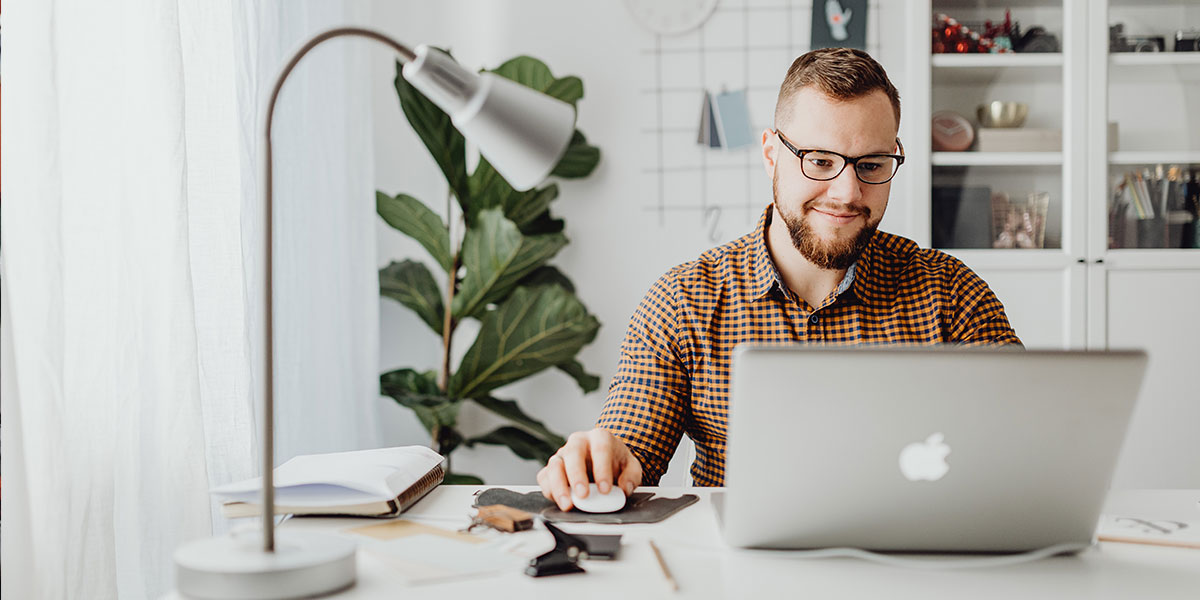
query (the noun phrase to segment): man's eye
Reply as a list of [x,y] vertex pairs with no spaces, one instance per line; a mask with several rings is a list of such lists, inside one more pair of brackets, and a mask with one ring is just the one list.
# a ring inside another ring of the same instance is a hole
[[821,168],[830,168],[833,164],[831,160],[822,158],[810,158],[809,161],[813,166]]
[[864,162],[858,164],[859,170],[866,172],[873,172],[878,170],[882,168],[882,165],[877,163],[868,163]]

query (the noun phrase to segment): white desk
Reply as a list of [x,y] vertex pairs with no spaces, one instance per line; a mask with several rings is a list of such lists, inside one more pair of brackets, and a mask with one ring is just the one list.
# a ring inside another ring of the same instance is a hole
[[[710,488],[639,488],[667,496],[689,493],[700,495],[700,501],[660,523],[644,525],[563,524],[562,529],[574,533],[623,533],[623,547],[616,561],[584,561],[585,574],[532,578],[518,572],[446,583],[407,586],[379,562],[360,553],[358,584],[333,599],[390,599],[408,597],[475,600],[495,598],[550,598],[569,599],[660,598],[672,595],[646,541],[651,538],[657,543],[680,586],[678,597],[697,598],[805,597],[816,598],[1000,598],[1113,598],[1200,599],[1200,550],[1108,543],[1075,556],[1048,559],[1010,567],[957,570],[916,570],[886,566],[849,558],[822,559],[778,558],[731,550],[722,543],[709,496]],[[1105,513],[1200,521],[1200,490],[1116,491],[1110,498]],[[475,486],[441,486],[421,501],[405,515],[425,523],[451,528],[465,526]],[[380,522],[366,519],[291,519],[283,527],[331,532]],[[533,486],[503,486],[518,491],[534,491]],[[542,530],[515,535],[550,535]]]

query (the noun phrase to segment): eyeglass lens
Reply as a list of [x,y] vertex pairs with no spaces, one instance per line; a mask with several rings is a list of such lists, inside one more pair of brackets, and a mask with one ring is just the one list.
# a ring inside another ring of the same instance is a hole
[[[803,173],[810,178],[818,180],[828,180],[837,177],[846,166],[846,159],[839,155],[817,151],[811,151],[804,153],[801,163]],[[867,183],[884,183],[893,177],[899,167],[897,159],[887,156],[866,156],[858,159],[855,165],[855,171],[858,178]]]

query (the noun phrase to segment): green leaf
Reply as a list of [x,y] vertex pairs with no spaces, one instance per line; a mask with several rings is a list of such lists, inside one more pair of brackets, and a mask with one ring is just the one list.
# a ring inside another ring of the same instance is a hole
[[451,426],[439,426],[436,435],[437,452],[444,456],[448,456],[465,441],[464,436]]
[[452,313],[457,320],[478,315],[487,305],[504,299],[520,280],[554,256],[568,241],[560,234],[523,236],[515,225],[505,217],[499,208],[481,211],[478,222],[468,228],[463,240],[462,263],[466,270],[460,289],[453,301]]
[[551,173],[552,175],[564,178],[581,178],[590,175],[597,165],[600,159],[600,148],[588,144],[586,138],[581,131],[576,130],[574,135],[567,149],[557,165]]
[[570,76],[561,79],[555,78],[548,67],[541,61],[535,58],[527,56],[518,56],[506,62],[492,71],[494,73],[574,105],[583,97],[583,83],[578,77]]
[[547,210],[550,204],[558,195],[559,190],[556,184],[521,192],[515,190],[500,176],[486,159],[481,157],[476,169],[470,176],[469,184],[472,201],[472,212],[466,216],[467,224],[476,223],[479,211],[498,206],[503,208],[506,217],[520,227],[525,226]]
[[473,400],[484,408],[498,415],[521,424],[558,448],[565,444],[565,439],[546,428],[544,424],[525,413],[515,401],[497,399],[489,396],[478,397]]
[[582,98],[584,94],[583,83],[580,78],[573,76],[557,79],[542,91],[551,96],[572,104],[577,106],[577,101]]
[[585,372],[583,365],[576,360],[571,360],[555,366],[573,378],[578,384],[584,393],[589,393],[598,389],[600,384],[600,377]]
[[559,285],[568,292],[575,293],[575,288],[572,281],[556,267],[549,265],[545,265],[536,269],[520,281],[519,285],[525,287],[531,288],[544,285]]
[[424,264],[411,260],[405,260],[401,262],[393,262],[379,271],[379,286],[382,295],[397,301],[414,311],[421,319],[437,333],[442,334],[444,321],[444,308],[440,290],[429,271]]
[[468,447],[472,447],[477,444],[486,444],[507,446],[516,454],[524,459],[533,460],[544,463],[560,448],[521,429],[510,426],[504,426],[492,431],[487,434],[469,439],[465,442]]
[[471,175],[468,182],[472,200],[469,211],[464,215],[466,223],[470,226],[476,223],[480,211],[491,208],[503,206],[508,203],[511,196],[519,195],[495,169],[485,157],[480,156],[476,169]]
[[446,474],[442,483],[445,485],[481,485],[485,482],[480,478],[474,475],[455,473]]
[[476,341],[467,352],[449,384],[451,395],[456,397],[479,398],[497,388],[573,358],[580,348],[593,340],[600,324],[573,295],[557,286],[542,286],[534,289],[519,287],[495,310],[485,313]]
[[516,192],[508,195],[505,199],[503,205],[505,216],[520,228],[532,222],[548,210],[550,204],[558,195],[559,190],[557,184],[552,184],[544,188],[531,190],[524,193]]
[[423,246],[447,273],[452,269],[452,258],[448,230],[438,215],[417,199],[406,194],[399,194],[394,197],[376,191],[377,212],[389,225],[414,239]]
[[462,206],[465,213],[469,203],[465,156],[465,139],[453,125],[450,117],[411,85],[402,75],[402,64],[397,60],[394,84],[403,110],[407,119],[424,144],[443,173],[450,187]]
[[561,233],[565,227],[565,222],[561,219],[555,219],[551,217],[549,211],[544,211],[538,218],[522,227],[520,232],[527,236],[543,235]]
[[441,393],[436,382],[436,374],[432,371],[418,372],[412,369],[406,368],[386,372],[380,376],[381,392],[391,397],[400,404],[414,411],[422,425],[433,435],[435,430],[451,429],[455,426],[462,401],[457,399],[447,397]]
[[383,373],[380,377],[381,392],[386,395],[393,396],[397,395],[416,396],[433,396],[441,393],[437,384],[437,376],[435,372],[430,370],[419,372],[409,368],[402,368]]

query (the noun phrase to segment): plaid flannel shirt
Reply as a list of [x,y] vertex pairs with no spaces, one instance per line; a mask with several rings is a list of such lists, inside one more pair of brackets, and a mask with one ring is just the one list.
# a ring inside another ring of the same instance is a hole
[[696,486],[723,486],[728,411],[731,350],[741,342],[844,344],[1020,344],[1000,303],[985,282],[958,260],[937,250],[919,248],[912,240],[878,231],[839,287],[814,308],[786,288],[769,255],[765,239],[773,208],[768,205],[753,232],[672,269],[655,282],[632,317],[620,351],[620,360],[597,424],[623,440],[643,465],[643,485],[657,485],[684,432],[696,443],[696,458],[690,469]]

